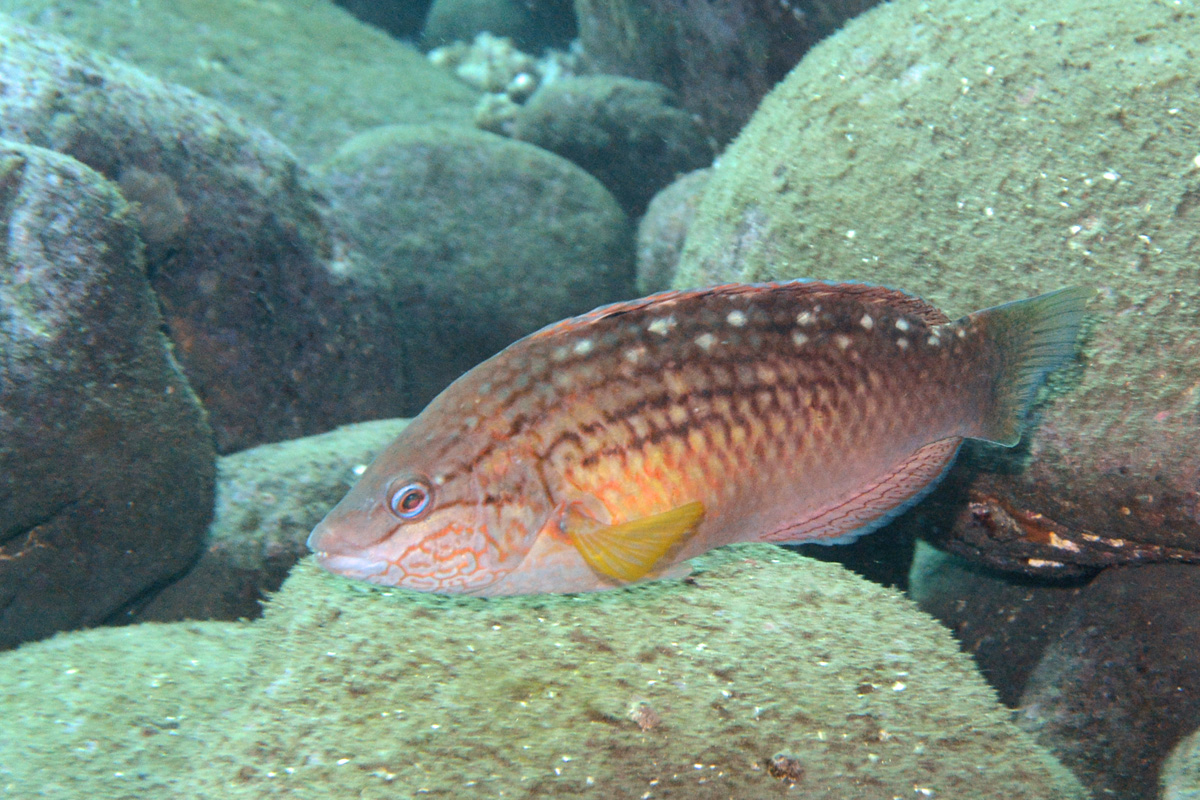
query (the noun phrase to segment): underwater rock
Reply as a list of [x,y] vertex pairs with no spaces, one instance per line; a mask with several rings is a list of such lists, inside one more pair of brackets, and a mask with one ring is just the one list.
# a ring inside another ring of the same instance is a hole
[[714,171],[685,246],[676,285],[798,277],[867,281],[911,290],[950,312],[973,310],[1075,283],[1096,287],[1095,324],[1085,338],[1081,365],[1057,375],[1020,448],[968,448],[939,496],[952,498],[944,515],[908,518],[941,546],[1000,567],[1035,573],[1078,573],[1121,561],[1195,560],[1200,552],[1200,255],[1194,136],[1178,124],[1180,110],[1194,101],[1191,54],[1200,38],[1200,16],[1166,4],[1115,9],[1108,0],[1081,0],[1059,19],[1035,1],[938,0],[881,4],[817,46],[771,95]]
[[[838,566],[814,562],[766,545],[729,547],[705,556],[695,577],[591,595],[518,597],[495,600],[417,594],[344,581],[303,562],[271,601],[264,619],[248,625],[146,625],[122,630],[124,648],[111,648],[113,630],[62,637],[0,656],[0,763],[7,786],[20,796],[50,780],[95,797],[135,784],[140,798],[178,797],[181,785],[197,796],[248,797],[287,796],[580,797],[728,798],[796,796],[834,800],[919,795],[1003,800],[1086,797],[1081,785],[1015,726],[945,631],[897,594],[852,576]],[[207,649],[214,632],[232,634],[227,665]],[[101,679],[127,661],[130,678],[120,683]],[[169,685],[174,706],[165,706],[159,685]]]
[[705,133],[722,146],[736,135],[769,89],[793,67],[807,49],[851,17],[874,4],[877,0],[725,0],[704,3],[664,0],[575,0],[580,42],[593,71],[624,75],[664,84],[680,97],[682,106],[699,117]]
[[147,267],[176,356],[207,410],[221,453],[325,430],[350,421],[392,416],[416,409],[436,391],[404,378],[403,341],[419,334],[420,314],[397,311],[398,300],[378,291],[372,269],[345,243],[306,174],[282,144],[242,122],[238,116],[183,88],[166,85],[130,67],[0,18],[0,76],[6,89],[0,96],[0,135],[69,154],[118,183],[136,201],[146,240]]
[[639,294],[645,295],[669,289],[695,209],[711,174],[711,168],[703,168],[683,175],[653,196],[638,224],[636,244],[636,287]]
[[1088,585],[1058,624],[1056,636],[1031,676],[1020,702],[1019,724],[1070,767],[1097,796],[1121,800],[1141,800],[1155,783],[1161,762],[1179,740],[1200,726],[1200,667],[1194,655],[1200,650],[1200,616],[1196,599],[1200,596],[1200,570],[1188,565],[1153,565],[1107,569]]
[[101,623],[130,601],[186,568],[198,553],[211,514],[215,455],[203,410],[182,375],[160,330],[162,321],[143,269],[135,215],[115,186],[73,158],[4,140],[0,145],[0,218],[5,232],[0,295],[0,649],[65,629]]
[[918,541],[909,578],[908,595],[926,612],[938,619],[953,631],[962,648],[973,656],[979,669],[1006,705],[1016,707],[1027,682],[1046,648],[1059,634],[1060,620],[1084,589],[1079,580],[1059,582],[991,570]]
[[575,19],[571,0],[434,0],[429,11],[422,34],[422,42],[425,47],[436,47],[456,41],[471,41],[478,34],[484,32],[513,39],[521,49],[537,52],[549,47],[566,47],[575,36]]
[[551,322],[632,294],[632,245],[627,220],[611,196],[594,178],[566,160],[531,145],[481,131],[437,126],[395,126],[374,130],[353,139],[319,169],[336,210],[358,245],[378,266],[386,295],[405,298],[407,309],[419,310],[428,322],[420,342],[407,357],[420,359],[425,380],[439,382],[437,389],[523,335]]
[[64,3],[59,0],[0,0],[0,12],[65,36],[82,45],[122,59],[163,80],[186,86],[231,108],[288,144],[306,164],[322,159],[356,133],[383,124],[441,122],[470,125],[476,96],[469,88],[428,64],[419,51],[356,19],[329,0],[310,0],[281,2],[141,0],[125,3],[100,2]]
[[171,621],[187,619],[222,619],[255,618],[261,614],[261,602],[266,593],[276,591],[294,564],[309,552],[305,542],[310,531],[356,482],[364,467],[405,428],[408,420],[394,419],[348,425],[324,434],[253,448],[218,459],[215,510],[202,555],[189,570],[130,615],[137,621]]
[[669,90],[658,84],[623,77],[603,75],[570,77],[541,86],[515,114],[513,136],[565,157],[598,178],[633,217],[642,214],[653,195],[681,174],[711,164],[713,152],[691,115],[671,104]]

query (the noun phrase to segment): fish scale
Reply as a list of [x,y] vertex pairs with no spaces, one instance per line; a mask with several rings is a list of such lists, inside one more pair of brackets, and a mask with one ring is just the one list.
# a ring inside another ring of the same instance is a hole
[[419,415],[312,534],[310,543],[325,566],[356,578],[437,591],[495,594],[606,589],[634,580],[670,575],[683,560],[729,542],[835,540],[874,528],[921,495],[949,464],[963,436],[1014,444],[1026,408],[1041,377],[1072,355],[1087,292],[1068,289],[971,315],[953,323],[926,302],[897,291],[859,284],[788,282],[671,292],[604,308],[548,327],[516,343],[457,380]]

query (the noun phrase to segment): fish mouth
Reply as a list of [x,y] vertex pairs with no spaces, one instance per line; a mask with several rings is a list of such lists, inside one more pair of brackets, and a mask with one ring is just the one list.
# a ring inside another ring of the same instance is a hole
[[374,582],[380,582],[382,576],[387,572],[391,565],[385,561],[359,555],[344,555],[315,549],[314,556],[319,566],[331,572],[346,577]]

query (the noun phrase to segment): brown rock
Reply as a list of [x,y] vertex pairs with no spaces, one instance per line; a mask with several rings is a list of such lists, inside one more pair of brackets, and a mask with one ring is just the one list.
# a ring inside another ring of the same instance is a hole
[[212,508],[215,454],[202,408],[181,374],[160,331],[162,321],[144,272],[135,215],[115,186],[72,158],[38,148],[0,141],[0,220],[4,227],[3,265],[0,271],[0,649],[66,629],[102,623],[122,607],[187,567],[199,550]]
[[121,185],[137,203],[147,247],[147,267],[178,359],[209,413],[221,452],[325,430],[344,422],[416,410],[426,398],[414,398],[403,382],[402,327],[416,322],[399,307],[403,301],[377,289],[361,258],[348,247],[328,220],[326,206],[286,148],[229,112],[181,87],[166,85],[118,62],[86,52],[64,40],[0,20],[0,135],[71,155]]

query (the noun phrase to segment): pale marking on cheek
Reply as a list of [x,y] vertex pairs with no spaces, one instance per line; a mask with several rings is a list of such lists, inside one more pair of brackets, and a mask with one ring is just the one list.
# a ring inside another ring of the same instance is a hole
[[1027,559],[1027,563],[1030,567],[1039,568],[1047,568],[1052,567],[1057,568],[1065,566],[1062,562],[1041,559],[1032,558]]
[[732,327],[743,327],[746,323],[746,314],[739,310],[733,310],[727,316],[726,320]]
[[1049,541],[1050,546],[1060,549],[1075,553],[1080,552],[1080,547],[1075,543],[1069,540],[1057,536],[1054,532],[1050,532]]

